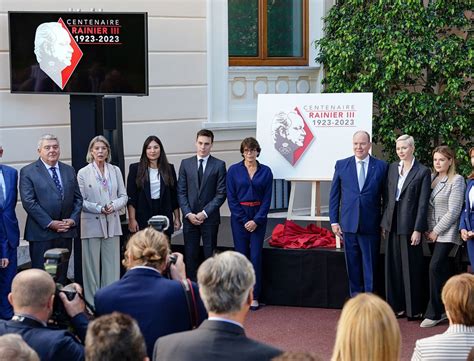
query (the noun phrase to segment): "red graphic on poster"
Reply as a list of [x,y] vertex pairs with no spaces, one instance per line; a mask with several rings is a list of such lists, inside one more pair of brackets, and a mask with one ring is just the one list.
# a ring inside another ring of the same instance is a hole
[[314,138],[313,134],[307,123],[303,117],[297,106],[291,112],[280,112],[275,115],[272,125],[272,129],[275,149],[294,167],[298,161],[309,147]]
[[51,80],[63,90],[83,55],[83,53],[67,28],[61,17],[57,22],[53,22],[43,23],[38,26],[36,30],[34,44],[34,52],[40,68]]

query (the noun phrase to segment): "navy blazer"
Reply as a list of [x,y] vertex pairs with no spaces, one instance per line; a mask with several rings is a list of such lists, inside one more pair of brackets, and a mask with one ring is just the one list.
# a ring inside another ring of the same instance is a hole
[[[141,230],[148,226],[148,220],[153,216],[152,212],[150,182],[146,181],[143,188],[139,189],[137,186],[136,181],[139,163],[132,163],[129,168],[129,173],[127,179],[127,193],[129,197],[128,205],[130,205],[134,207],[136,211],[136,220]],[[177,194],[176,190],[177,186],[177,180],[174,166],[170,163],[171,172],[174,182],[174,186],[165,186],[164,179],[160,171],[160,204],[161,206],[160,215],[167,216],[170,222],[170,226],[167,233],[172,234],[173,232],[173,211],[179,207],[177,199]]]
[[8,245],[11,248],[16,248],[19,244],[19,237],[20,235],[18,223],[15,211],[17,200],[17,190],[18,174],[17,170],[11,167],[3,165],[0,165],[2,171],[5,184],[5,193],[6,195],[3,207],[0,207],[0,258],[6,258]]
[[[97,291],[95,298],[96,315],[100,316],[116,311],[131,315],[137,322],[145,339],[149,356],[151,357],[155,341],[162,336],[191,329],[191,323],[183,287],[179,282],[165,278],[158,271],[148,268],[142,268],[138,267],[127,271],[123,278]],[[199,323],[208,316],[200,299],[197,285],[193,284],[199,311]]]
[[380,224],[382,204],[382,198],[388,167],[387,163],[370,156],[369,161],[366,179],[362,191],[359,190],[357,170],[355,156],[337,161],[330,191],[329,206],[329,214],[331,224],[336,223],[340,224],[343,232],[355,233],[376,234],[380,232]]
[[[210,155],[207,162],[200,187],[198,185],[198,165],[197,157],[195,156],[182,160],[179,171],[178,186],[178,201],[184,217],[190,213],[198,213],[204,210],[208,217],[203,224],[211,224],[215,225],[220,223],[220,209],[226,198],[226,173],[225,162]],[[189,222],[185,217],[184,222]]]
[[474,179],[470,179],[468,182],[466,190],[465,197],[464,209],[461,214],[459,230],[465,229],[469,231],[474,231],[474,211],[470,208],[469,194],[471,190],[474,186]]
[[[30,319],[28,323],[13,321],[0,320],[0,336],[11,333],[20,335],[29,346],[36,351],[41,361],[80,361],[84,360],[84,347],[75,336],[66,330],[55,330],[47,328],[40,323]],[[81,335],[85,335],[85,329],[87,326],[87,321],[84,315],[81,314],[72,319],[73,325],[78,328]]]
[[198,329],[167,336],[160,339],[156,343],[153,357],[153,361],[198,361],[202,360],[211,361],[218,361],[222,360],[231,361],[261,361],[270,360],[282,353],[281,351],[271,346],[256,341],[246,337],[244,329],[237,325],[223,321],[206,320]]
[[[45,241],[60,238],[72,238],[77,236],[77,227],[79,224],[83,200],[80,191],[74,169],[70,166],[58,161],[58,165],[61,177],[64,197],[62,197],[48,171],[41,160],[38,160],[22,168],[20,172],[20,194],[22,203],[27,215],[24,238],[29,241]],[[54,220],[68,219],[67,218],[73,219],[76,225],[67,232],[58,233],[48,228],[48,225]]]

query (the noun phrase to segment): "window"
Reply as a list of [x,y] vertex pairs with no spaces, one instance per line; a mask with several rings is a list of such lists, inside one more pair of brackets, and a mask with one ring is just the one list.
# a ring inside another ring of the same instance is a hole
[[308,65],[308,0],[228,0],[228,16],[229,32],[228,40],[229,48],[229,64],[235,66],[250,66],[267,65],[271,66],[284,65]]

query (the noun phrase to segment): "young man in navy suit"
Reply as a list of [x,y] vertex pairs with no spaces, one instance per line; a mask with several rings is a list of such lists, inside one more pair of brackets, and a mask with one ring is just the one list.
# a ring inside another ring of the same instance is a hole
[[329,214],[332,229],[335,235],[340,237],[344,242],[345,256],[351,297],[363,292],[374,292],[374,273],[379,255],[381,230],[380,226],[382,198],[388,167],[386,163],[369,155],[369,151],[371,147],[370,135],[364,131],[357,131],[353,136],[353,144],[354,156],[337,161],[331,187],[329,205]]
[[191,280],[196,280],[196,274],[199,263],[199,253],[200,239],[202,238],[205,259],[212,256],[217,246],[217,237],[220,220],[220,214],[219,210],[226,198],[226,171],[225,162],[214,157],[210,154],[214,138],[212,131],[202,128],[196,135],[196,156],[185,159],[181,162],[177,187],[178,201],[183,214],[183,224],[184,252],[186,268],[186,273]]
[[[13,309],[8,301],[7,297],[11,289],[11,283],[16,273],[17,265],[17,249],[19,242],[19,228],[15,210],[17,199],[17,188],[18,174],[16,169],[5,165],[0,164],[0,319],[10,319],[13,315]],[[0,144],[0,159],[3,155],[3,148]]]

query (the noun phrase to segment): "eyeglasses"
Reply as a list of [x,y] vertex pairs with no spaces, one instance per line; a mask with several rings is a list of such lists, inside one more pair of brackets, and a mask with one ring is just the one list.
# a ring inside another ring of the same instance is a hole
[[244,149],[243,152],[243,154],[251,154],[257,151],[256,149]]

